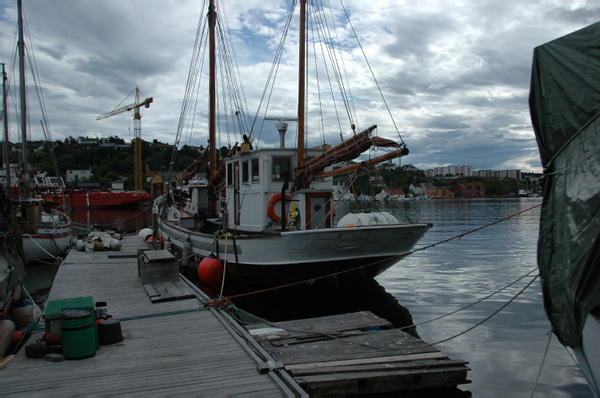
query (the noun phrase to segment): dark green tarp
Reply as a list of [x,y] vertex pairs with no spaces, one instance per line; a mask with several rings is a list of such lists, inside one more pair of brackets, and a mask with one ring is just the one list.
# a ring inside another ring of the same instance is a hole
[[544,195],[540,223],[540,232],[538,244],[538,264],[540,271],[546,311],[556,333],[563,344],[570,346],[578,345],[581,341],[581,333],[586,316],[591,310],[599,311],[600,302],[600,132],[600,22],[535,48],[534,54],[529,102],[531,117],[539,148],[544,172]]

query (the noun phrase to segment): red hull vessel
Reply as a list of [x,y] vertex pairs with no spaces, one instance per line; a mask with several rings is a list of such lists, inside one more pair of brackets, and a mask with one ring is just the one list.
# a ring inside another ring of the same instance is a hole
[[59,206],[63,206],[65,201],[68,206],[72,208],[116,207],[132,207],[149,199],[149,194],[145,192],[122,192],[100,191],[86,191],[66,190],[64,196],[59,193],[42,193],[40,194],[47,204]]

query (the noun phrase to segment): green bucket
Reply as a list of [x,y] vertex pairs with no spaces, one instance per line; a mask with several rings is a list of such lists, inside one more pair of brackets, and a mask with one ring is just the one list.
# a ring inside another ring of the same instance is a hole
[[71,309],[61,311],[61,334],[63,354],[66,359],[79,359],[88,358],[94,356],[96,351],[95,323],[91,313],[84,310]]

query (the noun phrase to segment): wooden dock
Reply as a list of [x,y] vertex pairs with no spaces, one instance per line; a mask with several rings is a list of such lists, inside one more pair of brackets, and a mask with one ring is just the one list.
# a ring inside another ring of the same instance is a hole
[[403,331],[393,328],[389,322],[368,312],[357,313],[248,326],[249,331],[273,357],[284,364],[287,372],[312,396],[345,396],[359,394],[393,393],[397,396],[459,396],[464,394],[455,386],[471,382],[467,379],[467,362],[460,360],[451,360],[440,351]]
[[[91,296],[95,302],[107,302],[109,314],[120,320],[124,341],[110,345],[101,345],[92,358],[51,362],[41,359],[26,358],[24,349],[0,373],[1,396],[36,396],[107,395],[156,396],[190,394],[196,396],[248,396],[273,397],[308,396],[284,370],[276,369],[275,362],[243,329],[226,314],[203,306],[206,297],[183,278],[157,286],[139,277],[137,250],[146,247],[138,236],[125,238],[122,250],[118,252],[104,251],[88,253],[72,251],[60,267],[49,296],[49,301]],[[176,300],[162,300],[178,289],[183,295],[176,293]],[[33,336],[29,344],[42,337],[41,333]]]

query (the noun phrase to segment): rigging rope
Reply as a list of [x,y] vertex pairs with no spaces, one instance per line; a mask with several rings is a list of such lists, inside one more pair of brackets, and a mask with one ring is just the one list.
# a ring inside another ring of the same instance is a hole
[[[265,86],[262,94],[259,103],[250,131],[252,133],[258,119],[262,106],[266,98],[266,104],[262,119],[261,126],[257,137],[259,141],[260,139],[265,121],[264,117],[267,112],[273,90],[276,77],[279,68],[284,46],[293,16],[293,12],[296,6],[297,0],[293,0],[288,15],[284,28],[284,30],[277,48]],[[256,146],[258,150],[258,142]]]
[[358,37],[351,21],[348,13],[343,3],[343,0],[340,0],[340,4],[341,4],[350,26],[353,33],[356,39],[360,49],[367,64],[373,78],[381,96],[386,108],[395,128],[401,142],[401,143],[405,144],[402,138],[396,123],[378,82],[375,76],[371,66],[366,56],[366,54]]
[[[173,170],[177,155],[177,150],[184,130],[188,125],[190,131],[193,130],[193,126],[195,119],[196,110],[198,101],[199,90],[202,74],[202,68],[197,65],[204,65],[204,52],[200,51],[203,42],[207,41],[205,16],[202,11],[199,17],[194,46],[192,53],[184,97],[182,101],[182,104],[174,146],[169,167],[169,178]],[[194,92],[196,93],[191,121],[188,121],[188,117]],[[203,3],[202,10],[206,9],[206,0]]]

